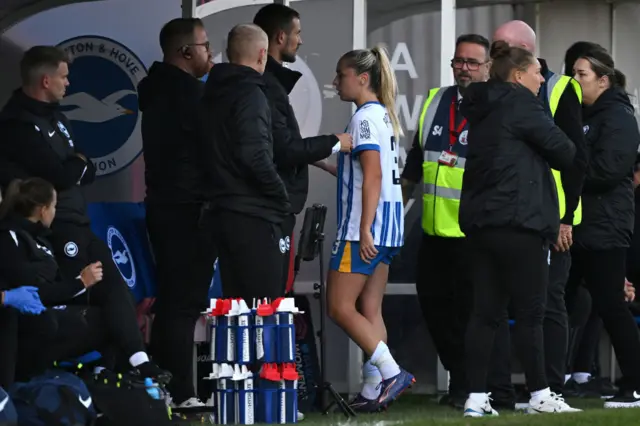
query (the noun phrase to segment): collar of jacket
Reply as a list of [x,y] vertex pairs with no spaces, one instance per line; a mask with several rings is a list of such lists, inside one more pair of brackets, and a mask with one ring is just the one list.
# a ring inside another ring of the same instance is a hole
[[15,213],[10,213],[2,222],[0,225],[0,229],[11,230],[23,230],[35,238],[40,237],[46,237],[52,232],[40,222],[35,223]]
[[10,116],[14,115],[18,115],[20,110],[25,110],[37,116],[44,117],[53,117],[59,108],[59,103],[55,102],[50,103],[37,100],[26,95],[23,90],[20,88],[14,91],[9,101],[4,107],[2,115],[6,115]]
[[287,94],[290,94],[297,82],[302,76],[301,73],[290,69],[284,66],[269,55],[267,63],[265,70],[273,75],[283,87]]

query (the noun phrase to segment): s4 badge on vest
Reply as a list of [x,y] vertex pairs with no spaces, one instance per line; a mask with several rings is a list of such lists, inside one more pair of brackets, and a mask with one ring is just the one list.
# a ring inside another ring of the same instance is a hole
[[458,156],[457,154],[448,150],[444,150],[441,154],[438,160],[438,163],[441,164],[451,167],[453,167],[457,164]]

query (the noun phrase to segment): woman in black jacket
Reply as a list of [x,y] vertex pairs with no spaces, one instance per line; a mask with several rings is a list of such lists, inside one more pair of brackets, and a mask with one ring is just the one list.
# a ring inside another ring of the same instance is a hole
[[600,316],[609,335],[626,382],[616,397],[605,402],[605,408],[640,407],[640,338],[636,324],[625,301],[626,252],[631,243],[634,225],[633,168],[640,142],[640,137],[633,107],[625,90],[625,75],[615,68],[611,56],[604,50],[593,50],[574,62],[574,77],[582,84],[584,101],[583,121],[590,159],[582,193],[583,211],[582,223],[574,230],[574,244],[571,251],[573,261],[567,291],[570,292],[583,282],[591,294],[594,311]]
[[540,73],[540,64],[531,52],[496,41],[491,48],[492,65],[488,82],[471,84],[462,102],[461,110],[470,123],[467,159],[463,181],[459,219],[469,245],[469,259],[474,289],[474,306],[466,337],[467,368],[470,394],[465,406],[465,416],[474,417],[497,414],[489,402],[486,380],[496,328],[507,319],[507,306],[512,303],[515,320],[514,337],[531,395],[529,410],[533,412],[562,412],[575,411],[549,389],[545,373],[542,326],[548,277],[549,244],[557,241],[560,223],[558,198],[550,167],[559,170],[571,166],[576,147],[562,131],[558,129],[536,96],[544,79]]
[[[110,297],[101,298],[105,301],[99,306],[91,306],[91,295],[102,283],[102,264],[98,262],[86,266],[77,277],[66,277],[62,274],[48,240],[49,228],[56,214],[56,192],[51,184],[39,178],[32,178],[22,181],[11,182],[0,207],[0,279],[8,283],[37,287],[41,301],[45,306],[52,307],[67,305],[66,309],[51,309],[38,316],[20,316],[18,338],[26,342],[29,350],[20,351],[18,367],[25,366],[24,375],[34,374],[49,362],[67,356],[77,356],[85,352],[98,349],[104,338],[128,357],[131,364],[142,376],[167,381],[167,374],[149,361],[143,345],[139,348],[131,343],[126,337],[139,333],[137,322],[131,323],[121,318],[114,318],[112,304],[119,304],[118,309],[123,309],[123,304],[127,304],[129,295],[125,285],[124,290],[111,286],[103,290],[109,292]],[[32,347],[38,342],[33,333],[45,336],[44,348]]]

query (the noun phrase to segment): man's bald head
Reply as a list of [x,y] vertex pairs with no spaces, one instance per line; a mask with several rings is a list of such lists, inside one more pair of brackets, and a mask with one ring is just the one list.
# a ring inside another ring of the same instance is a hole
[[239,24],[232,28],[228,35],[227,48],[227,57],[231,63],[249,66],[255,69],[257,65],[262,65],[262,70],[256,69],[260,72],[263,72],[268,48],[268,36],[259,26],[248,23],[246,24]]
[[518,20],[512,20],[502,25],[494,32],[493,41],[502,41],[507,42],[510,46],[523,48],[530,52],[534,53],[536,48],[536,35],[534,30],[529,25],[522,21]]

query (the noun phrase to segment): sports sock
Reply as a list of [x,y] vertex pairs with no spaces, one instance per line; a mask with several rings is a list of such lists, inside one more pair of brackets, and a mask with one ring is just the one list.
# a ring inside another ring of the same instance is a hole
[[378,368],[371,364],[371,360],[367,360],[363,366],[363,386],[361,391],[361,395],[365,398],[371,400],[377,399],[379,397],[381,389],[380,388],[380,384],[382,380],[382,376]]
[[388,347],[384,342],[380,341],[377,346],[376,349],[371,357],[371,364],[377,367],[384,381],[387,380],[400,374],[400,368],[391,354]]

